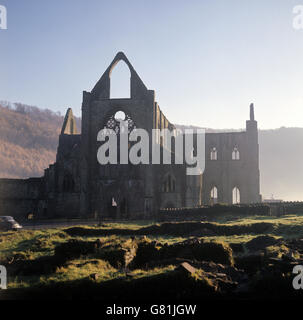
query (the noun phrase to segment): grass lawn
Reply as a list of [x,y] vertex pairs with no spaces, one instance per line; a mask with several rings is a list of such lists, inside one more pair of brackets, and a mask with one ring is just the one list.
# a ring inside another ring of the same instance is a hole
[[[104,236],[75,236],[69,235],[64,228],[37,230],[24,230],[16,232],[5,232],[0,234],[0,264],[6,264],[11,265],[24,263],[54,256],[56,246],[72,240],[83,241],[95,241],[99,239],[102,245],[101,250],[116,253],[117,250],[130,239],[130,235],[113,234]],[[118,279],[126,276],[123,266],[114,266],[108,261],[98,255],[90,254],[84,254],[74,259],[68,259],[64,264],[57,267],[53,271],[42,274],[27,275],[10,273],[10,269],[8,267],[8,288],[14,288],[29,287],[34,285],[75,280],[87,279],[93,274],[98,274],[97,282],[102,282],[114,279]],[[290,215],[282,217],[255,216],[251,217],[237,218],[223,217],[211,223],[217,226],[223,226],[227,228],[236,226],[240,227],[252,225],[259,223],[267,223],[272,227],[270,233],[273,237],[286,239],[295,238],[303,238],[303,215]],[[105,223],[101,226],[77,226],[77,228],[83,228],[89,230],[121,230],[137,231],[142,228],[155,226],[152,221],[134,221],[128,222]],[[256,237],[262,235],[262,233],[243,233],[239,232],[239,234],[227,235],[213,235],[198,237],[207,240],[224,242],[228,244],[244,244]],[[194,237],[190,235],[174,236],[160,233],[147,235],[147,238],[158,243],[171,245]],[[157,274],[169,272],[176,267],[172,265],[145,270],[141,269],[136,269],[131,271],[131,278],[148,277]]]

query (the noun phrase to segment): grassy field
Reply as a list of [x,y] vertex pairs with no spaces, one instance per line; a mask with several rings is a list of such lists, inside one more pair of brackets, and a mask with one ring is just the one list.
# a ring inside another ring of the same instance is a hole
[[[232,252],[233,258],[247,254],[248,250],[245,245],[254,238],[266,235],[276,239],[286,240],[303,238],[303,215],[293,215],[281,217],[271,217],[259,216],[240,218],[223,217],[214,222],[209,223],[199,222],[174,223],[154,224],[150,221],[105,223],[100,226],[78,226],[74,228],[63,228],[39,230],[25,230],[17,232],[5,232],[0,234],[0,264],[6,265],[8,269],[8,290],[63,283],[82,280],[103,283],[117,279],[139,279],[168,273],[176,269],[176,264],[167,264],[156,266],[142,267],[134,267],[128,271],[127,259],[132,250],[136,251],[141,244],[144,248],[153,244],[153,250],[163,250],[167,247],[172,248],[188,239],[198,239],[218,245],[223,244],[232,248],[243,244],[243,250]],[[276,254],[277,257],[288,250],[285,244],[268,246],[266,250],[271,255]],[[63,250],[63,258],[54,260],[58,255],[59,249],[66,244],[67,252],[66,257]],[[92,244],[98,244],[98,248],[93,250],[90,249]],[[77,252],[69,247],[70,243],[77,247]]]

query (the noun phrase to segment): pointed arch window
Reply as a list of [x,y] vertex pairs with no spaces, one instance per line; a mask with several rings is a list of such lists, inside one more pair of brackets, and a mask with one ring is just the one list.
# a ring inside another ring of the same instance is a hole
[[211,205],[217,204],[218,202],[218,190],[216,186],[215,186],[211,189],[210,194],[210,201]]
[[210,156],[210,160],[215,161],[217,160],[217,151],[216,147],[214,147],[211,149]]
[[163,181],[162,186],[162,192],[175,192],[176,190],[176,181],[174,177],[173,178],[171,174],[168,174]]
[[234,148],[232,152],[232,160],[240,160],[240,155],[239,151],[237,147],[234,147]]
[[232,191],[232,203],[235,204],[239,204],[240,202],[240,191],[238,187],[234,187]]
[[119,61],[119,62],[115,64],[111,70],[109,75],[110,77],[110,99],[125,98],[127,99],[131,97],[130,90],[131,85],[130,83],[131,75],[130,70],[127,64],[122,60]]

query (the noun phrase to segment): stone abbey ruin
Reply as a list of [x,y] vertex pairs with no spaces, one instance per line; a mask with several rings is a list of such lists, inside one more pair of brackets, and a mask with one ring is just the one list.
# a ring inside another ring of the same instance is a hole
[[[124,54],[119,52],[91,92],[83,92],[82,115],[82,133],[78,134],[74,117],[71,108],[67,111],[59,139],[56,162],[46,169],[43,177],[26,179],[0,179],[0,215],[13,215],[14,217],[25,218],[31,213],[40,218],[102,217],[111,219],[120,218],[151,218],[157,215],[160,208],[170,208],[193,207],[218,203],[234,204],[239,202],[248,204],[261,202],[259,175],[259,153],[257,123],[254,118],[254,106],[250,105],[250,118],[246,123],[246,131],[218,133],[206,133],[205,142],[205,169],[202,175],[194,176],[186,176],[186,166],[178,164],[145,165],[119,164],[99,165],[96,156],[100,143],[96,138],[100,129],[105,128],[116,130],[120,125],[115,116],[118,112],[123,112],[130,128],[143,128],[149,133],[154,129],[173,129],[174,125],[169,122],[160,109],[153,90],[148,90]],[[110,99],[110,79],[111,71],[120,60],[124,61],[130,70],[131,96],[127,99]],[[161,148],[165,147],[160,140]]]

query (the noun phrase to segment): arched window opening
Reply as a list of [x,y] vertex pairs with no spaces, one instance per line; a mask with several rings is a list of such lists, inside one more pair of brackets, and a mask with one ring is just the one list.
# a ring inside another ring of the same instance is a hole
[[110,76],[110,97],[111,99],[120,98],[130,98],[130,80],[131,76],[129,68],[124,61],[120,61],[111,71]]
[[240,192],[239,188],[235,187],[234,186],[232,193],[232,203],[235,204],[239,204],[240,202]]
[[210,155],[210,160],[217,160],[217,150],[214,146],[211,150]]
[[162,184],[162,192],[175,192],[176,190],[176,181],[169,173],[165,178]]
[[234,148],[232,152],[232,160],[240,160],[240,155],[239,151],[237,147],[234,147]]
[[111,196],[108,200],[107,204],[108,212],[111,216],[115,218],[117,213],[117,204],[116,200],[114,196]]
[[217,187],[214,186],[211,190],[210,195],[210,201],[211,205],[217,204],[218,202],[218,192]]
[[162,192],[169,192],[169,184],[167,179],[163,181],[162,186]]

